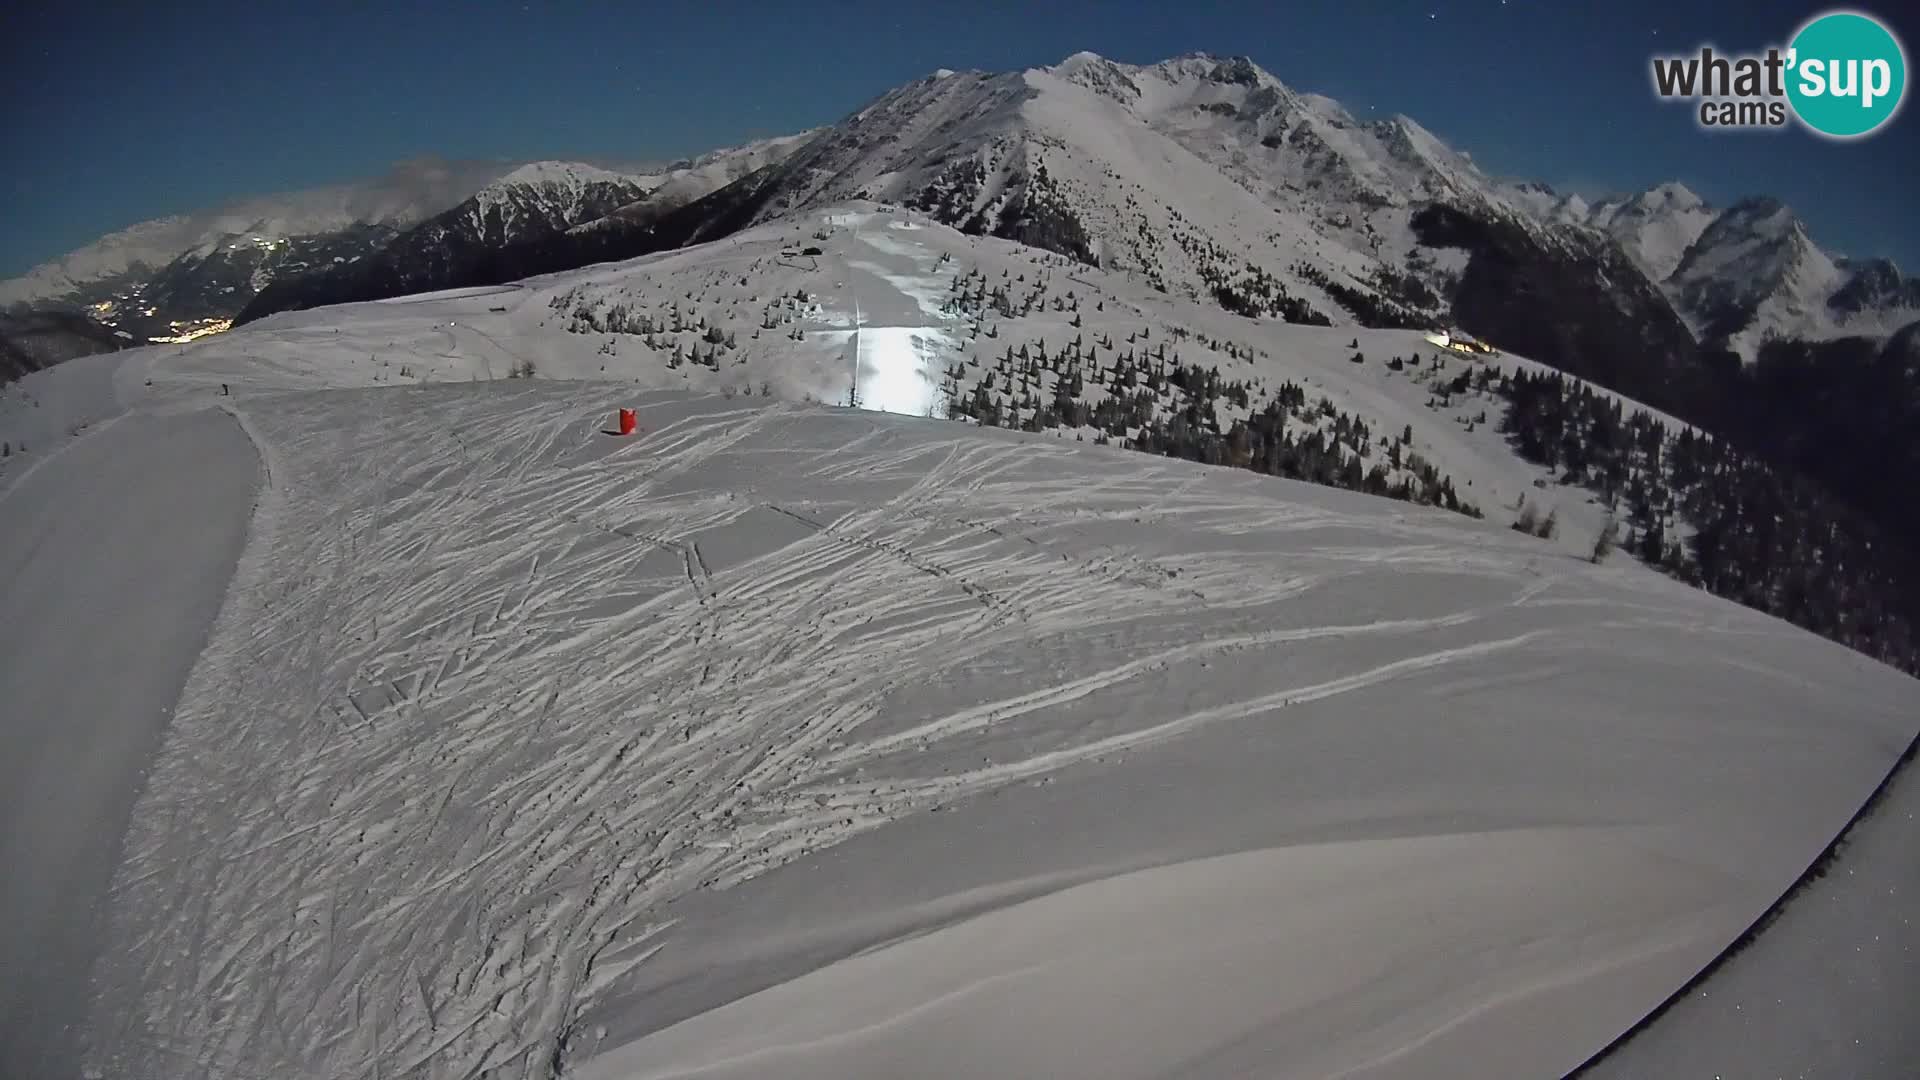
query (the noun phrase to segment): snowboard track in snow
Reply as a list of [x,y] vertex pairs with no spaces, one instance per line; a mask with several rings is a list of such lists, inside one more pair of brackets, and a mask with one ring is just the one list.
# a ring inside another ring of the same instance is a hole
[[[93,1060],[112,1071],[205,1075],[551,1076],[565,1065],[583,1009],[658,949],[676,898],[736,884],[907,815],[1132,753],[1227,722],[1286,723],[1286,710],[1511,657],[1633,647],[1639,635],[1804,647],[1804,634],[1635,575],[1596,588],[1584,563],[1518,559],[1505,536],[1476,551],[1446,515],[1333,492],[1298,501],[1299,486],[1125,452],[848,411],[643,394],[640,438],[608,441],[595,422],[626,396],[604,385],[500,384],[263,395],[235,403],[272,477],[216,633],[191,679],[132,833],[115,895],[118,939],[139,944],[103,966]],[[1239,677],[1183,685],[1208,665]],[[1384,600],[1351,587],[1388,577]]]

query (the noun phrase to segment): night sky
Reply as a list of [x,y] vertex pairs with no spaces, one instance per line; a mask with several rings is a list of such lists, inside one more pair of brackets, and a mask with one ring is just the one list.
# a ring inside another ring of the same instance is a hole
[[[1738,52],[1781,42],[1822,4],[1688,0],[1570,4],[1530,0],[1405,3],[1208,4],[1197,0],[1019,4],[660,2],[641,4],[293,4],[285,2],[113,5],[66,1],[12,6],[0,18],[0,81],[4,81],[5,198],[0,200],[0,275],[10,275],[141,219],[208,207],[232,198],[358,179],[409,157],[657,160],[835,121],[878,93],[939,68],[1005,70],[1051,64],[1082,48],[1138,64],[1192,51],[1249,56],[1293,87],[1337,97],[1362,119],[1403,111],[1475,157],[1485,169],[1591,195],[1678,178],[1717,204],[1754,192],[1781,196],[1807,220],[1818,242],[1847,254],[1892,256],[1909,272],[1920,271],[1915,199],[1920,113],[1910,102],[1887,130],[1847,145],[1790,131],[1709,135],[1696,128],[1688,106],[1655,101],[1647,72],[1651,52],[1690,52],[1703,43]],[[1890,21],[1913,55],[1920,46],[1920,19],[1907,4],[1860,7]]]

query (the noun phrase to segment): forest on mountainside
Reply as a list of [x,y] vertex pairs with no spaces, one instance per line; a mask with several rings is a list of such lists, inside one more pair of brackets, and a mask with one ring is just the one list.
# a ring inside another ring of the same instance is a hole
[[1620,546],[1650,565],[1712,593],[1777,616],[1907,671],[1920,674],[1920,638],[1915,631],[1920,602],[1914,559],[1906,547],[1890,540],[1872,518],[1827,492],[1797,470],[1772,464],[1728,441],[1685,428],[1676,433],[1642,409],[1627,414],[1618,399],[1557,373],[1521,374],[1501,378],[1498,388],[1510,405],[1502,427],[1520,454],[1595,492],[1617,512],[1625,530]]

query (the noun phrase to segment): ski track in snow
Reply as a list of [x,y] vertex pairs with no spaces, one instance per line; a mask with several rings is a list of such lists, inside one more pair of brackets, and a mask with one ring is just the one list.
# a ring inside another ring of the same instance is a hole
[[[1800,640],[1790,627],[1704,605],[1645,575],[1620,575],[1597,594],[1587,567],[1568,559],[1531,562],[1442,515],[1340,494],[1300,502],[1300,487],[1141,455],[855,412],[660,394],[640,397],[641,438],[612,441],[596,431],[618,394],[592,384],[498,383],[235,398],[272,478],[226,611],[187,690],[131,834],[115,900],[126,950],[104,968],[96,1045],[112,1049],[112,1069],[198,1075],[542,1075],[564,1052],[576,1017],[667,928],[664,903],[704,888],[727,887],[905,815],[1219,724],[1512,654],[1649,632],[1685,634],[1711,651],[1726,632]],[[1374,613],[1345,584],[1387,572],[1400,595],[1471,596],[1473,602],[1412,616]],[[1172,714],[1123,704],[1223,661],[1239,674]],[[1093,699],[1111,706],[1092,719],[1061,711]]]

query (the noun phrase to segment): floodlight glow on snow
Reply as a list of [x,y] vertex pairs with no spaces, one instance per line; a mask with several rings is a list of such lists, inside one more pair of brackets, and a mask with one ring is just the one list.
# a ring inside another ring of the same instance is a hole
[[938,383],[933,371],[936,362],[932,350],[931,331],[914,327],[862,327],[858,335],[858,395],[861,406],[873,410],[920,416],[932,415],[935,411]]

